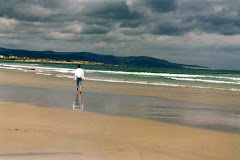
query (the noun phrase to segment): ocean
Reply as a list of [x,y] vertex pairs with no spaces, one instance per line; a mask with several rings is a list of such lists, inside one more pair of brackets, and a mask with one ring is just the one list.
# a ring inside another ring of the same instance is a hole
[[[189,69],[157,68],[130,67],[128,66],[115,66],[93,65],[82,65],[83,70],[84,69],[86,80],[100,81],[116,83],[123,83],[144,85],[159,86],[183,87],[202,88],[206,88],[220,90],[227,90],[239,92],[240,90],[240,71],[223,70],[211,69]],[[16,62],[0,62],[0,68],[21,70],[25,72],[33,72],[47,76],[51,75],[55,76],[59,78],[74,78],[74,72],[77,66],[76,64],[64,64],[42,63]],[[36,70],[29,70],[29,68],[33,68]]]

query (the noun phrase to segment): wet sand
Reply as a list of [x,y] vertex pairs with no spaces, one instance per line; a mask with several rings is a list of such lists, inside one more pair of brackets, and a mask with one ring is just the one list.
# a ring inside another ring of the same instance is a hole
[[[176,100],[180,100],[189,102],[193,102],[212,105],[240,107],[240,92],[228,91],[209,89],[190,88],[178,87],[174,87],[154,86],[133,84],[115,83],[104,82],[88,81],[83,81],[83,91],[91,92],[108,93],[120,94],[129,95],[135,95],[157,97],[166,98]],[[0,84],[3,85],[26,86],[29,87],[50,88],[54,89],[75,90],[75,83],[73,79],[63,78],[59,78],[53,75],[50,76],[38,75],[33,72],[26,72],[14,70],[0,69]]]
[[115,94],[84,92],[80,95],[77,95],[73,90],[66,90],[42,88],[15,86],[0,85],[0,101],[23,103],[30,103],[40,107],[63,109],[73,109],[105,114],[109,115],[129,117],[140,118],[173,124],[217,131],[240,134],[240,126],[239,115],[235,114],[236,112],[240,112],[240,107],[233,107],[217,106],[181,101],[162,98],[157,97],[139,96]]
[[0,159],[9,160],[21,160],[25,159],[38,160],[44,159],[73,160],[89,159],[98,160],[107,160],[118,159],[137,160],[141,159],[152,160],[166,159],[173,160],[185,159],[198,160],[206,159],[217,160],[223,160],[228,159],[235,160],[239,159],[240,153],[240,135],[231,134],[190,128],[145,120],[133,118],[126,118],[86,112],[77,112],[72,110],[41,108],[28,104],[7,102],[0,102]]

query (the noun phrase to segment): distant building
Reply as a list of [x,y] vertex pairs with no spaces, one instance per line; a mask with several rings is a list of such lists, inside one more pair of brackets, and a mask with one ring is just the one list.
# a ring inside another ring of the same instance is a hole
[[4,55],[0,55],[0,59],[4,59],[6,57]]
[[9,56],[9,58],[17,58],[17,56]]

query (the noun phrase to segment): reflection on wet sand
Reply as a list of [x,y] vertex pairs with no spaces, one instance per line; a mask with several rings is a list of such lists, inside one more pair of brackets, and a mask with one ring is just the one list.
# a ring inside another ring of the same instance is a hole
[[73,110],[78,110],[83,111],[84,109],[84,103],[82,101],[82,93],[78,93],[77,92],[75,101],[73,101]]
[[[174,124],[219,131],[240,134],[240,127],[239,114],[236,114],[240,111],[239,107],[235,107],[227,106],[229,107],[215,106],[181,101],[159,98],[139,96],[134,96],[113,94],[86,92],[76,95],[76,92],[68,90],[64,90],[40,88],[26,87],[0,85],[0,101],[23,102],[32,103],[40,107],[67,109],[73,109],[77,111],[85,111],[113,115],[121,116],[142,118],[157,121]],[[18,94],[23,93],[25,94]]]

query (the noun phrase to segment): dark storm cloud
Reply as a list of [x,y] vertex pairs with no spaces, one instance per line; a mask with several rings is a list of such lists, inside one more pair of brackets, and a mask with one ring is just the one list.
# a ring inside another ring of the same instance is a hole
[[144,2],[146,5],[147,6],[151,8],[152,8],[153,11],[160,12],[167,12],[176,10],[177,6],[176,4],[176,0],[144,0]]
[[226,35],[231,35],[240,34],[240,18],[238,17],[229,17],[217,15],[213,14],[215,15],[211,15],[203,17],[195,17],[195,20],[199,22],[199,29],[200,29],[206,32],[211,33],[216,33]]
[[87,4],[85,8],[85,16],[89,16],[90,17],[108,19],[118,20],[131,19],[129,20],[141,18],[141,16],[138,12],[132,11],[130,11],[125,1],[113,2],[115,1],[112,1],[103,3],[99,2],[94,4]]
[[161,13],[173,11],[177,9],[177,0],[127,0],[131,5],[135,7],[140,8],[144,7],[150,9],[151,11],[158,12],[163,12]]
[[[195,53],[198,51],[221,52],[228,52],[239,51],[239,47],[234,47],[240,33],[240,0],[133,0],[0,0],[0,45],[11,46],[26,46],[34,50],[32,44],[39,49],[50,47],[53,49],[61,49],[72,47],[76,50],[83,49],[93,51],[104,48],[104,52],[112,54],[116,53],[137,54],[148,54],[156,57],[160,54],[158,50],[164,50],[164,52],[174,52],[172,57],[179,56],[177,52],[181,52],[188,47],[187,52]],[[203,43],[206,41],[201,39],[201,35],[208,40],[229,39],[221,42],[216,49],[215,43]],[[195,45],[186,45],[186,43],[194,43],[187,39],[193,39]],[[219,47],[221,43],[225,47]]]
[[154,35],[182,35],[197,30],[203,32],[210,33],[214,33],[226,35],[232,35],[239,34],[240,30],[239,25],[240,20],[239,16],[240,10],[240,3],[236,1],[216,0],[218,1],[208,0],[195,1],[189,0],[178,0],[174,1],[156,0],[139,0],[133,2],[131,7],[136,9],[143,14],[141,21],[135,21],[135,23],[127,22],[122,23],[119,27],[131,27],[132,24],[135,28],[140,26],[146,29],[144,32],[138,32],[139,34],[150,33]]
[[140,20],[133,20],[129,21],[122,21],[119,27],[122,28],[135,28],[140,26],[143,22]]
[[173,23],[170,23],[166,24],[162,24],[154,25],[152,29],[151,27],[151,32],[149,32],[155,35],[182,35],[190,31],[191,31],[192,27],[190,26],[188,26],[183,24],[177,23],[179,24]]
[[16,0],[1,0],[0,3],[0,16],[3,16],[19,20],[34,21],[46,21],[53,20],[55,16],[59,15],[57,1],[50,1],[50,2],[45,0],[41,1],[35,0],[20,0],[22,1]]
[[180,14],[181,12],[182,14],[182,19],[184,23],[188,23],[190,22],[194,25],[192,29],[197,29],[203,32],[210,33],[215,33],[225,35],[235,35],[240,33],[240,17],[239,19],[240,11],[240,2],[236,0],[229,0],[231,1],[224,0],[214,1],[206,0],[202,0],[204,1],[196,2],[190,2],[181,4],[178,9]]
[[[20,21],[37,22],[51,22],[52,24],[45,23],[45,27],[46,29],[48,24],[52,29],[53,23],[59,24],[57,23],[73,22],[77,21],[83,24],[82,29],[82,34],[106,34],[116,29],[116,27],[123,28],[136,28],[136,32],[134,30],[123,33],[128,35],[149,33],[155,35],[182,35],[197,29],[198,30],[208,33],[215,33],[229,35],[239,34],[240,27],[239,8],[239,3],[229,3],[229,1],[221,1],[203,0],[198,2],[187,0],[127,0],[129,1],[121,0],[111,1],[107,0],[101,1],[81,1],[71,0],[67,1],[47,0],[24,0],[20,1],[16,0],[2,0],[0,3],[0,16],[15,19]],[[139,27],[145,29],[139,32]],[[127,4],[131,1],[131,5]],[[218,6],[220,9],[216,10]]]
[[109,28],[98,26],[92,26],[90,27],[85,27],[81,33],[84,34],[105,34],[109,32],[110,31]]

